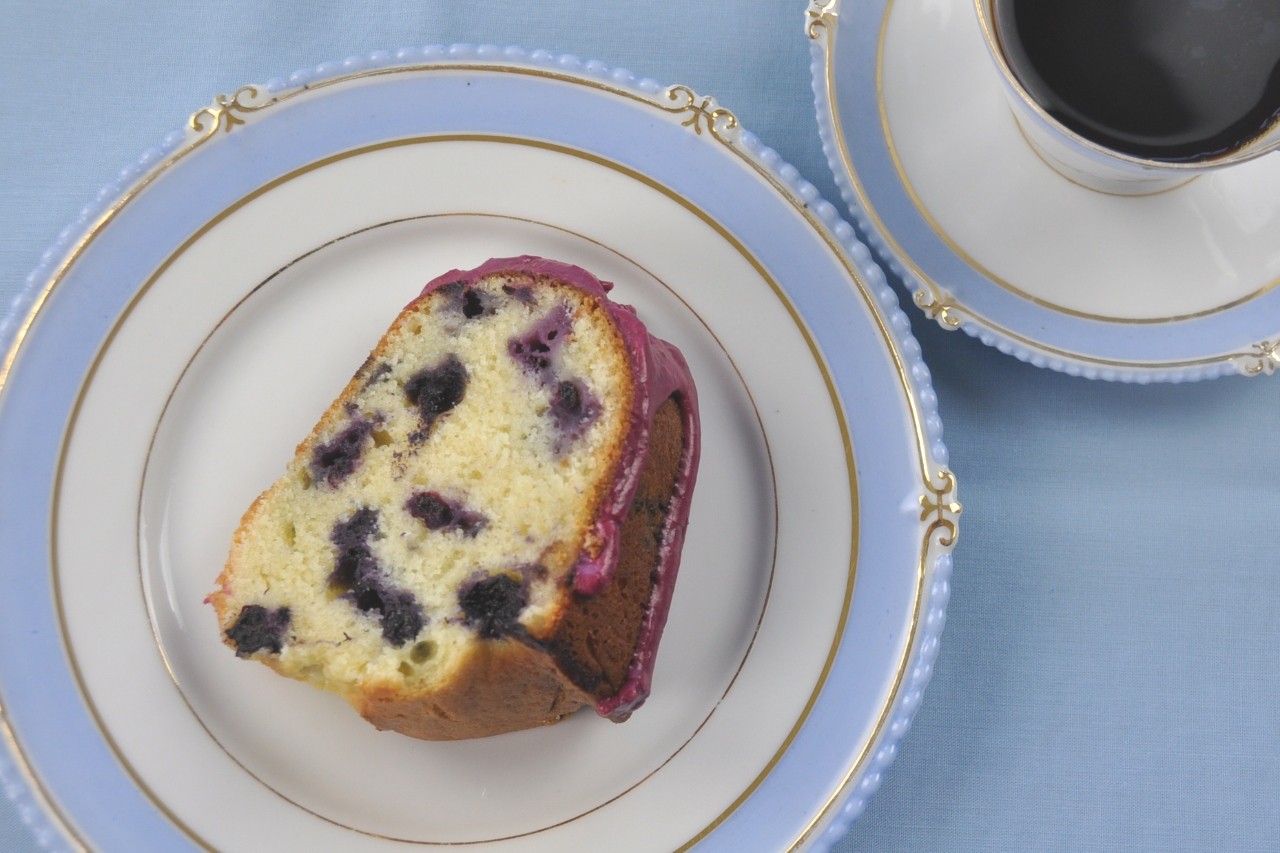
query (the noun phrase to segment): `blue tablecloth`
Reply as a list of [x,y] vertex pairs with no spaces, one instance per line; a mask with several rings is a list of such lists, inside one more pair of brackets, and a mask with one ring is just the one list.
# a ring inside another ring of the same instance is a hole
[[[912,313],[933,377],[965,506],[947,626],[932,685],[883,787],[837,850],[1280,850],[1280,622],[1275,618],[1280,552],[1271,538],[1280,505],[1280,376],[1148,388],[1090,382],[1026,366],[960,334],[946,332]],[[351,54],[429,43],[483,42],[572,53],[715,96],[834,202],[840,201],[818,142],[801,0],[662,0],[590,4],[552,0],[329,2],[93,2],[9,0],[0,37],[0,303],[5,306],[47,246],[102,184],[218,93]],[[0,850],[24,853],[38,846],[10,804],[0,796]]]

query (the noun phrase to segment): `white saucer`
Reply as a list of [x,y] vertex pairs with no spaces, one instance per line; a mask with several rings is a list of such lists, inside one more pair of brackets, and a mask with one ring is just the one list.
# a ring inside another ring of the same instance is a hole
[[813,0],[807,13],[817,111],[826,153],[842,193],[871,244],[912,290],[915,304],[946,328],[959,328],[1027,362],[1091,378],[1131,381],[1182,381],[1231,374],[1271,374],[1280,368],[1280,156],[1265,157],[1152,196],[1121,198],[1074,185],[1047,166],[1024,140],[999,87],[971,4],[944,0],[884,0],[857,3]]

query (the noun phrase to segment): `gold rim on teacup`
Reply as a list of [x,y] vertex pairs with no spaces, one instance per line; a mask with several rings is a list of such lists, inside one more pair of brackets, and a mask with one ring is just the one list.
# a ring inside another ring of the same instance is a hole
[[1112,194],[1133,196],[1154,194],[1178,187],[1205,173],[1253,160],[1280,148],[1280,113],[1276,114],[1260,132],[1239,145],[1203,158],[1177,161],[1146,158],[1105,146],[1080,134],[1058,121],[1036,100],[1019,79],[1011,66],[996,23],[995,0],[973,0],[985,44],[1022,135],[1043,161],[1066,179],[1089,189]]

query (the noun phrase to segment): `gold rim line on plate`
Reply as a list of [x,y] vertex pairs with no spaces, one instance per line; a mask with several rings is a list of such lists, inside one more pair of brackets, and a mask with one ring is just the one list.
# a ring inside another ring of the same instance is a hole
[[[966,315],[981,325],[1031,349],[1078,362],[1117,368],[1175,369],[1234,362],[1240,372],[1247,374],[1272,373],[1280,368],[1280,355],[1275,352],[1280,343],[1266,340],[1252,345],[1252,351],[1236,351],[1195,359],[1154,362],[1107,359],[1052,346],[1029,338],[997,323],[968,306],[954,301],[954,296],[922,270],[885,225],[854,168],[838,110],[834,49],[840,0],[828,0],[830,5],[822,16],[830,25],[810,26],[810,38],[819,44],[823,54],[826,109],[836,151],[859,207],[876,231],[919,285],[913,294],[913,302],[946,329],[960,328]],[[898,177],[917,210],[944,243],[960,257],[999,286],[1042,307],[1087,319],[1123,324],[1141,325],[1192,319],[1230,309],[1280,286],[1280,279],[1241,299],[1205,312],[1160,320],[1136,319],[1131,320],[1074,312],[1030,296],[989,274],[938,229],[904,174],[888,128],[883,95],[881,61],[889,8],[894,0],[888,0],[877,39],[876,90],[881,128]]]
[[[712,136],[783,194],[797,212],[811,223],[835,254],[867,304],[890,352],[907,400],[920,453],[919,462],[926,489],[936,495],[935,477],[944,479],[949,492],[954,481],[949,472],[932,461],[920,417],[919,407],[900,355],[858,271],[820,221],[776,176],[719,132],[715,112],[708,109],[709,98],[699,103],[687,87],[671,87],[664,92],[672,107],[633,91],[572,75],[523,66],[470,62],[418,64],[349,74],[308,88],[319,88],[363,77],[418,71],[461,70],[524,74],[594,88],[671,113],[693,112],[684,123],[700,134],[704,118]],[[242,122],[235,113],[241,111],[256,110],[308,91],[304,86],[262,104],[245,106],[238,93],[234,98],[219,97],[216,108],[207,108],[193,115],[192,126],[202,133],[154,167],[93,222],[86,234],[76,243],[34,300],[7,353],[0,374],[0,392],[21,346],[48,294],[107,223],[150,182],[184,156],[205,143],[221,128],[225,131]],[[924,536],[908,640],[875,733],[879,734],[899,692],[918,625],[923,585],[932,543],[932,525]],[[826,815],[865,761],[870,747],[869,742],[855,760],[843,785],[811,821],[805,835]],[[758,782],[716,821],[716,825],[741,804]],[[842,410],[836,407],[848,449],[852,451]],[[947,550],[954,542],[954,535],[937,544]],[[823,669],[824,679],[834,659],[834,650]],[[946,510],[958,516],[959,505],[951,502]],[[196,118],[203,115],[216,121],[202,125]],[[804,325],[800,326],[812,350],[814,345]],[[258,89],[248,86],[240,92],[256,93]],[[25,755],[18,753],[17,759],[25,763]],[[794,309],[785,298],[784,303],[794,314]],[[733,117],[726,110],[718,115]],[[922,505],[929,496],[921,496]],[[816,692],[805,713],[816,698]],[[832,2],[831,20],[835,13]]]
[[52,289],[110,221],[133,199],[170,166],[203,144],[216,134],[220,127],[225,131],[230,131],[232,127],[246,123],[235,112],[250,112],[267,106],[269,102],[257,105],[241,102],[241,97],[256,97],[258,90],[257,86],[245,86],[233,96],[218,95],[212,107],[206,107],[193,114],[188,121],[189,128],[196,134],[158,164],[149,169],[131,185],[105,210],[99,213],[65,255],[54,270],[45,286],[37,292],[23,320],[19,325],[13,341],[0,366],[0,393],[2,393],[22,342]]
[[[231,96],[218,95],[213,106],[197,111],[190,119],[190,126],[202,134],[188,146],[194,148],[209,140],[221,128],[225,133],[246,122],[236,113],[257,111],[311,92],[357,80],[405,73],[449,71],[479,71],[538,77],[601,90],[675,115],[688,114],[681,123],[699,135],[706,129],[709,135],[749,165],[792,204],[823,238],[849,274],[869,307],[892,354],[901,380],[908,391],[912,388],[891,335],[874,306],[874,301],[856,269],[848,261],[842,248],[827,232],[827,228],[784,183],[740,149],[734,136],[740,127],[736,117],[730,110],[720,107],[712,96],[698,96],[689,86],[673,85],[652,96],[590,78],[535,67],[476,61],[466,62],[412,64],[359,71],[290,89],[258,104],[241,100],[257,97],[259,86],[244,86]],[[907,394],[920,448],[922,472],[927,485],[932,486],[933,477],[925,460],[931,457],[914,396]],[[821,13],[810,25],[811,33],[820,24],[828,30],[838,16],[839,0],[826,0]],[[788,300],[784,302],[808,340],[811,336]],[[781,296],[781,291],[771,277],[767,279]]]
[[[466,134],[468,135],[440,135],[431,137],[397,140],[378,144],[332,156],[308,165],[276,180],[252,193],[207,223],[181,247],[163,263],[117,320],[112,333],[108,338],[90,370],[85,386],[89,384],[96,369],[115,336],[115,331],[121,327],[134,307],[150,287],[177,258],[209,230],[229,215],[254,199],[298,176],[338,161],[361,154],[405,145],[446,141],[497,142],[521,144],[579,157],[598,164],[612,168],[640,181],[690,210],[737,249],[760,274],[778,297],[782,299],[782,291],[764,269],[729,232],[700,210],[674,192],[641,175],[630,173],[626,168],[593,155],[544,142],[483,135]],[[850,446],[846,437],[847,461],[851,484],[851,499],[855,512],[853,548],[850,559],[850,573],[845,595],[845,607],[840,620],[841,627],[847,615],[848,603],[851,598],[856,559],[856,509],[857,505],[856,488],[856,467],[853,462]],[[113,742],[113,747],[120,761],[126,765],[130,774],[149,797],[156,800],[156,795],[143,785],[138,774],[128,762],[123,753]],[[105,730],[106,726],[96,712],[96,707],[88,697],[88,690],[81,681],[81,689],[99,726]],[[803,720],[803,717],[793,729],[792,734],[780,749],[767,768],[772,769],[779,757],[786,749]],[[806,716],[830,668],[828,663],[805,711]],[[335,824],[351,830],[390,840],[412,841],[408,839],[394,839],[350,827],[344,824]],[[270,786],[265,785],[291,804],[297,805],[312,814],[316,813],[294,802]],[[838,630],[833,641],[837,646],[842,632]],[[55,589],[57,589],[57,568],[55,560]],[[825,372],[825,366],[818,361],[819,370]],[[415,842],[424,844],[447,843],[451,842]],[[336,823],[320,815],[315,815],[331,823]],[[807,332],[802,329],[802,333],[808,339]],[[61,601],[59,592],[59,608],[61,612]],[[192,834],[191,830],[183,828],[188,834]],[[75,411],[78,415],[79,399]],[[755,784],[762,780],[766,771]],[[70,644],[69,637],[66,642],[69,648]],[[258,778],[251,771],[249,775]],[[166,663],[166,669],[172,674]],[[57,480],[61,483],[61,475]],[[488,839],[494,841],[501,839]]]
[[[812,338],[782,290],[767,270],[725,227],[671,189],[646,176],[593,154],[538,140],[479,134],[441,134],[429,136],[387,141],[323,158],[259,187],[200,228],[158,268],[120,314],[91,365],[69,421],[69,430],[73,432],[85,392],[120,328],[152,285],[185,250],[235,210],[300,175],[363,153],[428,142],[495,142],[520,144],[577,157],[614,170],[640,182],[686,208],[735,248],[766,282],[798,326],[831,394],[842,436],[850,482],[852,539],[848,580],[835,633],[823,669],[798,720],[762,772],[734,802],[705,829],[679,849],[684,850],[706,836],[744,802],[783,757],[813,707],[831,669],[847,620],[855,580],[858,538],[856,470],[848,431],[832,380]],[[68,653],[78,686],[89,712],[114,753],[138,787],[176,827],[206,849],[214,849],[170,810],[130,763],[99,714],[72,653]],[[54,555],[54,589],[65,647],[72,649],[63,610],[56,552],[57,514],[50,528]],[[298,804],[266,785],[280,797],[325,821],[359,833],[388,840],[430,845],[458,842],[422,842],[388,837],[340,824]],[[60,495],[64,460],[60,460],[55,486],[55,505]],[[714,112],[702,103],[698,113],[708,120]]]
[[[0,700],[0,748],[6,749],[13,758],[13,766],[26,784],[30,796],[41,809],[57,824],[73,847],[82,853],[88,853],[89,849],[80,834],[74,830],[73,824],[57,805],[28,765],[20,744],[5,715],[4,704]],[[22,825],[30,826],[24,817]],[[17,801],[11,798],[12,803]]]
[[[695,738],[710,720],[718,706],[728,695],[746,663],[763,622],[776,572],[779,512],[772,452],[754,396],[733,359],[707,323],[680,294],[636,260],[592,238],[569,229],[525,217],[470,211],[454,211],[445,213],[414,215],[368,225],[332,239],[294,258],[251,289],[217,321],[192,354],[169,393],[152,435],[140,483],[138,502],[139,526],[147,471],[154,445],[166,412],[178,387],[203,348],[228,318],[284,271],[308,257],[343,240],[384,227],[422,220],[452,217],[492,218],[532,224],[576,237],[605,250],[631,264],[655,281],[690,311],[713,339],[731,365],[750,401],[764,441],[772,485],[774,530],[769,576],[757,621],[739,663],[717,703],[689,736],[662,762],[622,791],[581,813],[546,826],[502,837],[461,841],[426,841],[385,835],[338,822],[292,799],[257,775],[226,748],[208,727],[188,699],[163,647],[155,622],[151,621],[152,637],[165,669],[189,711],[212,741],[245,773],[285,802],[325,822],[343,829],[382,840],[426,846],[466,846],[507,841],[530,836],[560,827],[603,808],[626,795],[660,771]],[[140,572],[139,583],[144,602],[152,601]],[[134,555],[141,570],[141,555]],[[190,246],[188,242],[174,257]]]
[[[844,798],[881,736],[897,701],[915,645],[921,620],[925,582],[931,571],[931,561],[954,548],[958,533],[958,518],[963,508],[956,499],[942,500],[955,492],[956,480],[952,473],[933,459],[913,382],[893,336],[861,274],[826,224],[773,173],[740,149],[733,141],[716,133],[715,139],[734,153],[770,185],[810,224],[848,275],[863,300],[889,352],[903,391],[914,429],[919,470],[927,493],[919,496],[922,523],[932,507],[936,516],[924,530],[912,597],[906,642],[888,693],[870,737],[858,753],[842,780],[787,849],[796,851]],[[820,680],[783,749],[750,788],[703,833],[680,850],[686,850],[717,827],[750,796],[781,758],[811,711],[832,668],[852,603],[846,600],[838,628],[837,639],[825,663]],[[821,369],[832,399],[841,400],[823,356],[797,309],[771,278],[767,278],[803,335]],[[809,24],[810,33],[830,29],[836,18],[838,0],[831,0]],[[853,459],[853,449],[842,405],[837,404],[836,411],[849,460]],[[855,551],[860,540],[858,533],[858,507],[855,499],[852,521]],[[935,535],[941,528],[943,536]]]

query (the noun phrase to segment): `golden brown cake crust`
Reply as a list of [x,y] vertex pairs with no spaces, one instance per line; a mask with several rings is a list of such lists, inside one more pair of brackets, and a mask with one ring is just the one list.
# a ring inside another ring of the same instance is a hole
[[593,702],[593,697],[575,687],[543,652],[529,647],[513,637],[478,642],[467,660],[448,685],[425,696],[403,696],[398,690],[373,688],[352,702],[363,717],[381,730],[393,730],[405,735],[428,740],[451,740],[481,737],[555,723],[570,713]]
[[651,594],[659,538],[678,473],[683,446],[683,425],[678,402],[672,397],[661,406],[655,419],[650,451],[635,499],[623,528],[623,553],[612,584],[596,597],[573,593],[552,630],[542,638],[488,640],[479,642],[449,684],[427,696],[407,696],[394,688],[372,689],[353,701],[362,716],[379,728],[429,740],[450,740],[486,736],[555,722],[568,714],[615,692],[625,680]]
[[559,621],[543,641],[567,676],[597,696],[614,694],[623,685],[637,643],[644,614],[651,598],[660,537],[679,470],[683,441],[683,426],[678,402],[672,397],[660,407],[655,417],[649,452],[631,508],[621,532],[621,555],[612,583],[602,593],[590,597],[574,592],[569,606],[563,609]]
[[[588,458],[597,474],[578,494],[585,521],[574,522],[532,563],[485,570],[487,580],[533,570],[554,581],[556,593],[520,621],[491,632],[473,625],[464,601],[462,613],[435,612],[426,618],[453,623],[455,636],[465,622],[472,633],[466,642],[450,641],[448,663],[423,680],[414,675],[408,652],[422,634],[388,642],[402,650],[399,670],[365,670],[364,658],[357,659],[358,677],[337,679],[290,655],[321,644],[347,648],[339,631],[336,640],[316,640],[301,633],[296,612],[285,636],[271,648],[242,649],[231,633],[248,603],[277,620],[293,601],[275,585],[241,574],[238,564],[249,537],[283,526],[275,504],[284,492],[334,493],[308,463],[357,417],[370,419],[360,396],[396,361],[395,335],[417,333],[417,326],[435,310],[458,310],[470,287],[488,287],[486,299],[503,299],[490,278],[433,285],[403,311],[310,434],[297,445],[291,470],[252,503],[236,532],[231,555],[210,597],[227,646],[284,674],[342,694],[373,726],[422,739],[449,740],[487,736],[552,723],[587,705],[620,722],[647,694],[647,673],[637,702],[637,656],[644,645],[649,668],[674,577],[674,565],[659,586],[674,540],[676,561],[697,461],[697,405],[690,379],[674,393],[638,385],[652,366],[648,342],[637,353],[634,342],[648,337],[632,313],[609,302],[602,291],[574,304],[573,321],[602,331],[592,357],[632,367],[616,375],[608,401],[619,420]],[[320,566],[308,569],[313,595],[323,595],[327,575],[330,598],[342,598],[349,612],[355,599],[350,587],[334,588],[336,534],[310,532],[312,553],[321,553]],[[520,303],[522,290],[553,294],[566,283],[542,272],[517,271],[503,274],[501,290]],[[404,438],[381,438],[381,414],[364,435],[388,453]],[[612,533],[592,525],[607,506],[625,509]],[[609,487],[622,476],[633,477],[634,497],[623,503]],[[687,379],[687,368],[671,346],[649,339],[662,353],[664,372],[675,358]],[[626,694],[626,706],[616,714],[601,703]],[[293,546],[293,523],[287,522],[287,547],[274,552],[286,559]],[[590,585],[574,574],[584,565],[593,572]],[[434,651],[422,653],[423,670],[431,670]],[[336,517],[344,525],[352,519],[350,506]],[[387,511],[403,512],[403,495]],[[375,514],[382,510],[375,504],[358,512]],[[406,388],[403,369],[393,380]],[[603,549],[617,549],[612,563]],[[461,602],[465,586],[453,587]]]

